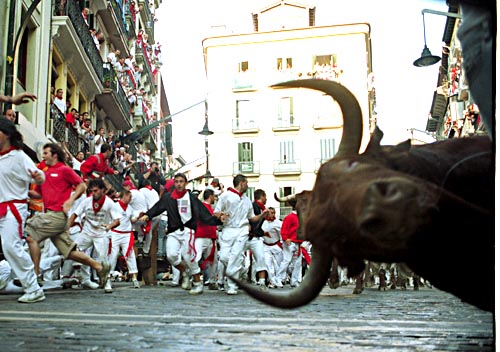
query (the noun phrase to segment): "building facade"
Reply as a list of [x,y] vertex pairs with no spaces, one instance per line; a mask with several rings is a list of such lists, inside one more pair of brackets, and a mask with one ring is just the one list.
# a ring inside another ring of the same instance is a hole
[[272,85],[284,81],[307,78],[334,80],[346,86],[357,98],[362,109],[364,126],[363,139],[364,146],[369,137],[375,98],[368,81],[371,73],[371,56],[370,25],[365,23],[314,27],[314,8],[282,0],[252,15],[255,32],[206,38],[203,42],[208,88],[207,97],[208,117],[213,135],[209,137],[209,162],[211,174],[219,179],[227,188],[235,175],[241,173],[249,178],[249,196],[259,187],[268,193],[268,205],[280,210],[280,218],[290,211],[275,202],[272,196],[274,192],[281,196],[312,188],[320,165],[335,155],[342,134],[343,118],[338,104],[329,97],[319,92],[306,89],[272,89]]
[[[18,124],[33,159],[40,159],[42,145],[51,140],[65,145],[73,155],[83,150],[88,154],[94,153],[93,138],[100,128],[113,135],[116,140],[137,131],[135,140],[128,139],[127,151],[136,161],[142,153],[149,153],[149,158],[161,161],[165,171],[173,151],[168,117],[170,113],[161,75],[159,69],[161,65],[161,46],[155,39],[154,26],[156,21],[155,10],[161,4],[161,0],[149,1],[112,0],[78,1],[55,0],[51,1],[8,0],[0,12],[2,31],[0,79],[4,94],[12,95],[24,91],[34,92],[38,98],[36,102],[14,107],[18,113]],[[68,121],[67,114],[74,108],[78,113],[77,118],[84,114],[88,117],[93,136],[81,128],[84,118],[74,124]],[[56,98],[64,102],[57,106]],[[57,90],[62,90],[62,95],[58,95]]]

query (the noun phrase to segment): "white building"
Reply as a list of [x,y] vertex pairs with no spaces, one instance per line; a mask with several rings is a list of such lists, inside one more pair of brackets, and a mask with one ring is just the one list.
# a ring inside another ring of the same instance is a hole
[[[280,205],[273,199],[272,194],[286,195],[313,187],[319,166],[335,155],[342,132],[343,120],[338,104],[322,93],[306,89],[272,89],[271,84],[294,79],[311,78],[334,80],[348,87],[358,99],[363,113],[365,143],[369,135],[371,118],[374,102],[374,94],[369,92],[368,78],[371,71],[371,55],[370,26],[366,23],[314,27],[315,8],[286,1],[280,1],[252,15],[255,32],[206,38],[203,42],[208,88],[207,96],[209,125],[214,134],[209,137],[209,167],[211,174],[227,187],[232,186],[232,178],[240,172],[249,178],[249,197],[257,187],[265,190],[268,196],[268,205],[279,209]],[[286,215],[287,209],[281,209],[280,216]]]

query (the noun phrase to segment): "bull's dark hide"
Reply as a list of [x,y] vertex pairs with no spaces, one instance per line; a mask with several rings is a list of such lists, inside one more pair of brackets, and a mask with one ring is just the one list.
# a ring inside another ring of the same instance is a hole
[[[379,262],[404,262],[418,275],[430,281],[433,285],[483,309],[492,311],[494,307],[494,155],[490,137],[456,138],[416,147],[407,142],[392,146],[381,146],[382,132],[376,128],[365,151],[359,155],[362,127],[362,113],[356,98],[344,87],[336,82],[307,79],[282,83],[281,87],[305,87],[319,90],[331,96],[339,103],[344,119],[344,131],[337,155],[320,167],[313,190],[298,195],[297,207],[304,237],[311,242],[314,252],[310,270],[300,287],[288,294],[275,294],[263,293],[247,285],[242,285],[251,295],[269,304],[286,308],[296,307],[311,302],[325,285],[333,257],[337,258],[340,265],[349,267],[350,275],[356,275],[364,266],[364,260]],[[464,280],[462,268],[467,263],[474,263],[477,286]]]

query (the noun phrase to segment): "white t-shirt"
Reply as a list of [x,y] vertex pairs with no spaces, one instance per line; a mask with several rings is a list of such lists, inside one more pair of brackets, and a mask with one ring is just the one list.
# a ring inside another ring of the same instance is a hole
[[245,194],[241,197],[237,194],[228,190],[220,195],[219,199],[216,205],[214,212],[223,212],[229,214],[229,216],[223,226],[225,227],[240,228],[249,225],[249,219],[255,216],[252,204],[249,198]]
[[83,200],[80,205],[74,213],[81,218],[84,218],[83,228],[82,231],[87,233],[96,237],[102,237],[107,235],[107,233],[102,225],[105,224],[109,224],[115,220],[121,218],[121,214],[116,207],[116,204],[108,196],[102,195],[106,197],[100,210],[96,212],[94,211],[93,202],[93,197],[90,196]]
[[144,196],[147,206],[148,210],[152,208],[154,204],[156,204],[159,200],[159,196],[157,192],[153,189],[149,189],[149,188],[144,187],[139,190]]
[[30,171],[38,170],[42,175],[42,176],[45,181],[45,174],[37,168],[33,161],[21,150],[13,150],[6,154],[1,156],[0,157],[0,202],[15,200],[24,200],[28,198],[28,192],[30,183],[34,181],[30,175]]
[[265,220],[262,225],[262,228],[263,232],[267,232],[269,233],[271,237],[267,237],[267,236],[262,237],[265,243],[270,244],[276,243],[277,242],[281,240],[281,234],[282,221],[278,219],[275,219],[272,221]]
[[139,190],[135,189],[131,189],[130,191],[132,195],[132,199],[128,206],[132,208],[132,209],[134,216],[138,216],[140,212],[146,212],[148,209],[145,197],[144,196]]

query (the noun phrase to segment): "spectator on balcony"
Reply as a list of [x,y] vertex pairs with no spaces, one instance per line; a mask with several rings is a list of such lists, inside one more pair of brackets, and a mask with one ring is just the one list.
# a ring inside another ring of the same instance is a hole
[[107,57],[107,62],[108,62],[114,67],[115,64],[118,60],[120,53],[120,49],[119,51],[118,49],[114,51],[109,53]]
[[100,51],[100,45],[103,40],[103,36],[102,32],[99,31],[94,28],[91,28],[89,31],[98,51]]
[[153,47],[153,52],[156,59],[156,63],[160,65],[162,65],[161,47],[161,44],[158,42],[157,41]]
[[67,156],[67,160],[69,160],[72,168],[74,170],[80,172],[80,167],[84,160],[84,152],[82,151],[78,151],[75,157],[73,155],[68,148],[65,142],[62,145],[63,149]]
[[140,84],[141,73],[143,72],[143,69],[139,66],[136,64],[134,64],[134,77],[136,84],[137,88]]
[[12,109],[7,109],[4,114],[4,117],[14,123],[16,123],[16,114],[14,110]]
[[82,12],[82,16],[86,25],[89,26],[88,20],[89,10],[89,9],[85,7],[86,8],[83,8]]
[[74,129],[76,132],[77,128],[77,121],[79,118],[79,113],[76,108],[72,108],[71,111],[66,114],[66,127]]
[[130,105],[132,111],[137,105],[137,101],[136,90],[134,89],[130,89],[127,94],[128,101]]
[[106,142],[106,138],[104,129],[102,126],[100,129],[99,127],[98,133],[94,138],[94,154],[98,154],[101,153],[101,149],[102,145]]
[[107,174],[111,174],[118,175],[118,171],[112,169],[109,165],[109,160],[113,154],[113,150],[111,148],[109,144],[103,144],[100,149],[101,151],[99,154],[93,155],[86,159],[81,165],[80,169],[83,175],[84,179],[89,179],[101,178]]
[[113,149],[115,149],[115,143],[116,139],[114,135],[114,131],[113,130],[109,130],[107,136],[105,143],[109,144],[112,148]]
[[66,102],[63,97],[63,89],[60,88],[56,90],[56,95],[54,98],[54,103],[61,113],[65,114],[67,110],[66,109],[67,107]]
[[84,112],[81,117],[82,123],[80,124],[80,128],[79,132],[80,136],[83,141],[84,145],[84,153],[86,154],[91,151],[90,150],[90,142],[93,141],[94,137],[94,132],[91,126],[91,119],[87,116],[89,116],[88,112]]

